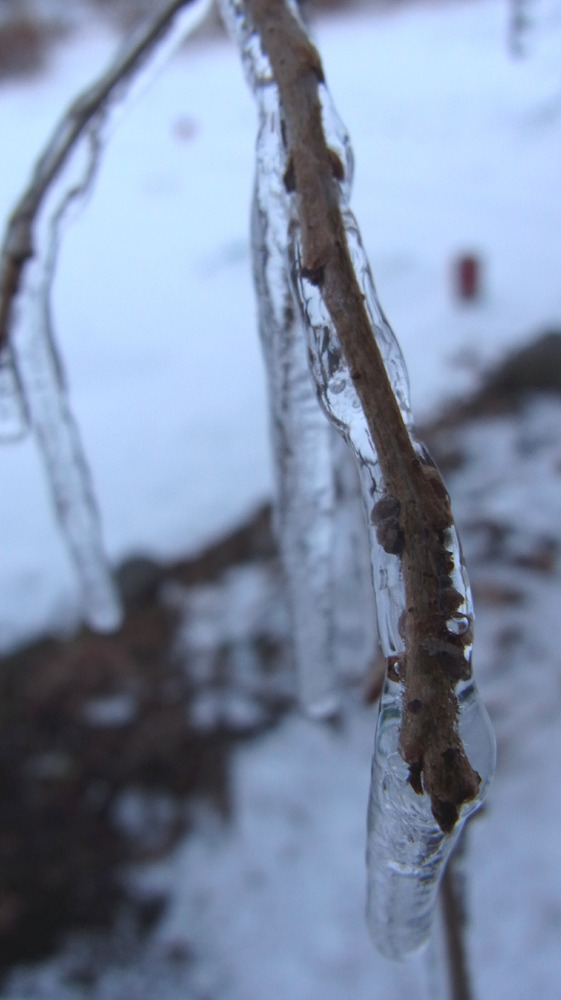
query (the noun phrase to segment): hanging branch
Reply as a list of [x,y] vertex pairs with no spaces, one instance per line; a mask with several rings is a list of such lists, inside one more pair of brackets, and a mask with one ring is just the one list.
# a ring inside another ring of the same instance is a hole
[[191,4],[194,0],[172,0],[114,62],[103,76],[74,100],[63,116],[35,167],[30,183],[16,205],[9,220],[0,255],[0,349],[8,342],[12,305],[20,287],[23,269],[35,251],[33,231],[38,213],[51,187],[91,122],[106,108],[117,92],[136,76],[140,68],[168,31],[170,24],[182,8]]
[[409,768],[409,781],[416,792],[429,794],[434,815],[443,831],[450,831],[458,820],[460,806],[476,797],[481,779],[469,762],[458,731],[456,684],[471,675],[464,650],[471,642],[471,634],[451,635],[446,623],[464,601],[451,580],[452,566],[445,536],[453,524],[448,494],[437,470],[421,461],[406,427],[376,341],[349,254],[336,179],[343,167],[325,143],[317,85],[325,80],[319,55],[282,0],[248,0],[248,7],[271,65],[284,113],[290,166],[285,179],[288,188],[294,189],[302,235],[302,274],[319,287],[335,328],[376,449],[388,495],[372,509],[371,518],[379,523],[379,538],[385,550],[400,555],[406,596],[406,611],[401,626],[406,652],[399,671],[404,683],[401,752]]
[[104,133],[133,86],[195,26],[206,12],[212,0],[174,0],[141,31],[103,76],[74,101],[60,122],[36,166],[30,182],[10,218],[0,257],[0,348],[3,366],[11,377],[7,385],[33,429],[43,459],[53,499],[55,510],[81,583],[85,620],[94,628],[105,631],[117,628],[121,617],[119,599],[104,549],[100,520],[89,468],[77,425],[70,406],[53,328],[51,290],[62,229],[69,208],[85,195],[93,183],[103,148]]

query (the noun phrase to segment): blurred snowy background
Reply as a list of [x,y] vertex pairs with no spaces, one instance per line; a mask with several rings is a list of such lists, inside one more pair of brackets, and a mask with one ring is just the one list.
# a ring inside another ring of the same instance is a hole
[[[286,653],[287,624],[266,515],[252,516],[271,495],[267,411],[251,281],[248,230],[255,114],[233,46],[208,26],[200,40],[188,43],[123,119],[108,145],[93,196],[64,241],[55,289],[55,317],[74,406],[92,467],[110,555],[115,563],[142,556],[121,573],[134,593],[122,643],[82,638],[80,646],[54,644],[13,661],[7,654],[38,635],[71,633],[79,618],[76,582],[55,524],[36,448],[28,438],[0,450],[2,721],[1,767],[5,803],[0,850],[0,967],[35,954],[58,910],[68,933],[44,964],[12,969],[0,997],[20,1000],[130,997],[193,1000],[435,998],[448,996],[441,934],[425,955],[398,967],[376,957],[363,920],[365,814],[375,711],[353,690],[337,727],[323,728],[301,719],[292,708],[293,683]],[[499,736],[499,772],[488,805],[468,831],[464,858],[469,966],[474,999],[557,998],[561,976],[561,794],[556,771],[561,748],[561,681],[557,627],[560,600],[561,364],[555,336],[490,379],[485,372],[545,332],[561,330],[561,7],[552,0],[533,0],[522,60],[508,53],[509,8],[494,0],[375,7],[364,3],[318,15],[314,28],[332,93],[353,140],[357,169],[353,202],[385,310],[399,338],[410,370],[413,405],[446,476],[463,536],[477,603],[475,668]],[[0,52],[0,211],[6,218],[67,101],[112,57],[123,21],[86,7],[41,3],[18,8],[49,19],[49,45],[13,69],[14,41]],[[94,889],[106,887],[95,851],[104,837],[119,883],[147,905],[136,910],[101,905]],[[482,259],[483,294],[468,304],[454,296],[453,261],[464,252]],[[111,936],[76,933],[99,903],[98,923],[113,919]],[[205,552],[211,565],[195,555],[246,521],[247,532]],[[76,848],[64,875],[56,829]],[[73,885],[83,890],[82,903],[64,907]],[[38,835],[39,818],[50,824],[48,838]]]

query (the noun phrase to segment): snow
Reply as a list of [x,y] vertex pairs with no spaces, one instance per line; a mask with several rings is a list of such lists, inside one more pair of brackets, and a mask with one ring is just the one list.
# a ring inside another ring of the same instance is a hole
[[[123,121],[110,143],[93,198],[63,246],[54,310],[73,399],[93,470],[110,552],[115,559],[139,549],[162,557],[193,549],[231,524],[270,492],[267,411],[250,276],[248,227],[255,117],[235,54],[225,42],[187,47]],[[474,385],[478,370],[537,328],[559,324],[561,301],[558,267],[561,235],[559,50],[561,18],[540,5],[527,61],[511,62],[506,53],[506,9],[496,1],[419,5],[371,15],[334,16],[317,27],[331,91],[352,136],[357,160],[353,208],[360,221],[382,304],[400,340],[409,367],[414,413],[427,416],[444,398]],[[236,753],[233,763],[235,813],[228,824],[201,811],[194,835],[160,866],[134,874],[139,884],[173,888],[172,905],[139,961],[102,977],[93,998],[246,1000],[254,996],[367,1000],[444,997],[437,942],[421,957],[397,967],[374,954],[363,922],[365,813],[373,728],[373,713],[351,702],[342,729],[321,728],[290,715],[278,729]],[[475,667],[499,737],[499,772],[487,806],[468,831],[470,964],[477,1000],[557,999],[561,974],[561,870],[558,841],[561,801],[558,782],[560,686],[557,622],[561,593],[558,567],[549,576],[515,562],[536,541],[559,537],[559,403],[546,399],[526,409],[519,425],[499,418],[473,428],[467,464],[450,483],[463,532],[467,559],[478,563],[474,592],[504,594],[494,606],[483,604],[477,618]],[[77,615],[76,585],[52,517],[35,448],[28,441],[7,446],[0,453],[2,547],[0,632],[4,648],[46,626],[71,626]],[[109,33],[92,25],[56,56],[42,80],[2,86],[0,125],[15,140],[3,151],[0,209],[6,215],[65,102],[94,75],[114,45]],[[64,958],[13,975],[3,1000],[74,1000],[82,993],[65,978]],[[480,252],[485,266],[485,298],[468,307],[452,300],[450,270],[453,256],[466,249]],[[505,551],[487,558],[479,524],[502,519],[511,527]],[[197,958],[183,968],[169,961],[170,950],[183,942]],[[133,822],[144,805],[124,803],[123,822]],[[519,603],[504,600],[507,585],[521,588]]]
[[[180,614],[181,624],[177,631],[174,652],[179,662],[188,662],[191,691],[190,724],[197,731],[212,731],[221,725],[233,730],[242,730],[267,722],[268,713],[261,703],[278,699],[281,703],[292,701],[294,693],[284,655],[275,671],[270,663],[266,677],[259,673],[254,641],[257,637],[271,644],[281,644],[288,633],[288,620],[285,595],[282,591],[278,573],[269,565],[249,565],[233,567],[222,576],[219,585],[202,585],[189,589],[171,584],[166,587],[165,603]],[[220,654],[229,649],[227,669]]]
[[196,972],[210,994],[240,1000],[257,995],[302,997],[308,1000],[321,995],[331,1000],[344,996],[371,997],[374,983],[382,996],[398,999],[407,983],[411,990],[419,973],[424,979],[426,958],[395,978],[392,967],[377,956],[368,938],[364,917],[364,816],[351,803],[364,802],[367,795],[368,739],[372,713],[357,713],[341,733],[293,717],[260,745],[258,754],[251,750],[237,754],[233,779],[236,813],[231,830],[206,829],[203,836],[186,843],[170,864],[172,875],[191,887],[189,893],[176,901],[158,931],[160,942],[176,940],[189,928],[195,935],[191,945],[206,958]]
[[[561,409],[558,398],[545,396],[527,404],[516,420],[500,417],[478,423],[460,435],[468,457],[467,465],[452,478],[458,518],[464,526],[467,562],[476,567],[473,580],[477,614],[475,660],[482,693],[492,715],[498,741],[498,773],[487,806],[468,834],[470,859],[469,938],[476,997],[511,996],[521,1000],[535,990],[554,1000],[560,971],[559,938],[561,887],[557,829],[561,813],[557,768],[561,695],[558,634],[555,627],[561,596],[559,566],[549,574],[532,565],[528,555],[541,553],[545,542],[550,553],[558,552],[561,487],[558,458]],[[504,532],[503,540],[493,547],[482,542],[481,526],[500,524]]]

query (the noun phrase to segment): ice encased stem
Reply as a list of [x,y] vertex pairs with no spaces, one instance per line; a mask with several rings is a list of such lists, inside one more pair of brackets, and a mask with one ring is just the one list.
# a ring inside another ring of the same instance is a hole
[[[405,585],[398,544],[392,548],[392,535],[399,531],[398,506],[385,481],[381,463],[328,308],[315,274],[309,274],[303,265],[298,210],[295,197],[285,197],[277,167],[277,195],[290,222],[289,255],[293,282],[305,321],[311,366],[318,396],[329,419],[351,449],[356,460],[366,518],[381,645],[388,662],[388,677],[383,691],[376,737],[369,811],[368,860],[368,919],[374,939],[382,953],[398,959],[421,947],[429,937],[439,879],[466,817],[481,804],[494,769],[494,738],[471,676],[471,598],[457,534],[453,526],[442,533],[446,567],[445,584],[453,598],[447,626],[450,649],[462,659],[462,680],[452,694],[457,700],[459,737],[480,779],[478,793],[462,807],[459,822],[446,834],[436,818],[430,796],[415,792],[401,746],[403,727],[403,684],[400,672],[406,648],[400,624],[406,606]],[[333,109],[325,84],[317,85],[327,142],[343,165],[339,179],[339,194],[349,253],[364,300],[371,327],[413,447],[421,465],[437,476],[431,456],[413,436],[407,373],[401,351],[380,306],[356,222],[347,205],[352,161],[348,139]],[[277,137],[277,160],[281,155],[278,140],[281,107],[277,107],[278,95],[267,57],[248,18],[244,0],[222,0],[228,19],[240,46],[248,79],[258,98],[266,91],[275,106],[276,123],[269,132]],[[282,255],[277,252],[282,289],[287,289]],[[446,648],[447,638],[437,637],[436,642]],[[280,236],[284,239],[285,221]]]
[[[482,779],[477,797],[462,807],[460,820],[451,833],[444,833],[434,817],[429,796],[416,794],[408,780],[410,771],[399,750],[402,725],[402,687],[399,671],[405,649],[399,623],[406,604],[400,557],[390,554],[379,541],[379,524],[373,515],[377,504],[388,496],[379,460],[335,329],[319,287],[303,274],[299,244],[296,238],[293,254],[296,281],[308,322],[308,340],[314,375],[325,411],[354,451],[361,479],[367,520],[381,646],[388,662],[390,675],[384,685],[376,733],[368,821],[368,921],[374,939],[382,954],[399,959],[425,945],[430,934],[439,880],[465,820],[483,802],[494,768],[494,739],[488,718],[472,679],[457,687],[459,732],[472,765]],[[421,462],[432,465],[426,449],[413,439],[406,369],[401,351],[380,307],[354,215],[346,208],[343,213],[349,249],[373,330],[405,422]],[[471,630],[473,618],[470,592],[456,529],[450,527],[447,540],[453,563],[450,581],[463,599],[447,622],[451,637]],[[471,641],[465,645],[466,673],[470,673]]]
[[[376,595],[380,641],[390,669],[381,700],[374,753],[369,811],[368,858],[368,921],[377,947],[391,958],[401,958],[424,945],[430,934],[438,886],[444,867],[467,817],[482,803],[494,770],[495,756],[494,736],[471,675],[471,639],[464,644],[465,674],[471,678],[456,687],[459,733],[471,764],[481,777],[477,796],[462,807],[459,820],[450,833],[444,833],[434,816],[429,795],[415,793],[409,780],[410,773],[401,753],[403,694],[398,668],[405,652],[400,623],[406,605],[401,560],[381,538],[380,510],[385,511],[391,529],[392,501],[378,456],[333,322],[319,286],[304,270],[297,226],[294,230],[292,255],[296,285],[307,321],[308,342],[316,384],[325,412],[353,450],[359,471],[369,535],[373,582]],[[407,374],[401,350],[380,306],[358,228],[341,192],[342,213],[350,256],[378,347],[414,448],[422,465],[433,466],[431,456],[413,436]],[[449,583],[462,599],[446,623],[451,638],[471,633],[473,618],[471,596],[456,529],[450,526],[445,542],[452,566]]]
[[4,347],[0,359],[0,435],[10,440],[23,434],[28,422],[34,432],[44,462],[58,519],[77,570],[82,588],[86,622],[95,628],[106,632],[117,627],[121,618],[120,604],[102,542],[101,525],[86,457],[70,404],[54,335],[51,307],[52,286],[61,234],[69,215],[90,191],[109,130],[129,102],[156,72],[189,31],[195,28],[210,6],[211,0],[199,0],[181,9],[174,5],[157,13],[155,21],[142,30],[146,33],[127,42],[107,72],[75,100],[63,117],[33,171],[32,178],[9,223],[0,261],[0,288],[12,296],[11,281],[4,279],[15,261],[23,263],[15,296],[1,305],[9,321],[10,347]]

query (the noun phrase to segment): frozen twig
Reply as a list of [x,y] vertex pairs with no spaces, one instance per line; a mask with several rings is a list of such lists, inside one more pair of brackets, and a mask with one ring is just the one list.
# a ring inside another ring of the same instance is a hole
[[147,26],[145,30],[128,46],[103,75],[73,101],[63,116],[35,167],[30,182],[15,207],[10,218],[0,254],[0,348],[9,338],[10,316],[14,300],[19,288],[23,269],[26,263],[35,253],[34,226],[39,210],[52,185],[56,180],[79,140],[94,118],[98,117],[119,92],[136,76],[142,65],[168,32],[171,23],[181,10],[191,4],[195,6],[194,0],[172,0]]
[[268,380],[275,480],[275,528],[284,574],[291,619],[300,704],[311,715],[318,717],[332,714],[338,705],[334,666],[334,643],[332,577],[334,490],[331,449],[332,432],[318,406],[309,374],[303,321],[292,290],[286,251],[289,227],[289,217],[283,183],[284,164],[278,154],[277,143],[270,144],[280,126],[276,103],[265,87],[259,102],[260,122],[257,145],[258,170],[256,178],[252,217],[252,247],[254,279],[258,297],[259,325]]
[[[350,257],[340,205],[337,175],[343,167],[325,143],[318,86],[325,79],[319,55],[286,5],[278,0],[248,0],[248,5],[270,61],[284,111],[291,162],[287,182],[295,189],[302,236],[302,274],[319,287],[336,329],[379,461],[388,494],[387,513],[393,512],[394,530],[386,531],[383,546],[401,556],[407,610],[401,625],[406,654],[400,668],[404,679],[404,710],[400,748],[409,767],[411,786],[430,795],[434,815],[444,832],[454,827],[461,805],[475,797],[481,780],[469,762],[457,726],[458,705],[455,688],[458,681],[470,676],[463,649],[472,641],[469,632],[451,636],[447,623],[463,601],[453,584],[446,535],[453,523],[448,495],[437,469],[421,461],[405,424],[372,329]],[[372,517],[388,521],[385,511],[373,509]]]
[[125,98],[199,22],[213,0],[173,0],[127,46],[105,74],[76,99],[63,116],[36,165],[30,181],[11,216],[0,255],[0,366],[7,418],[3,422],[16,430],[20,410],[31,425],[44,461],[57,515],[81,581],[86,621],[95,628],[107,631],[117,627],[120,620],[119,600],[104,550],[99,517],[87,461],[69,402],[54,333],[51,303],[51,291],[61,237],[70,208],[82,199],[90,189],[98,167],[106,133]]

